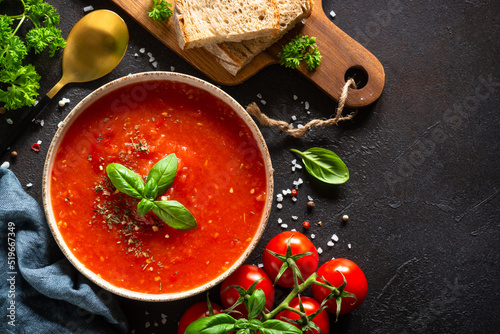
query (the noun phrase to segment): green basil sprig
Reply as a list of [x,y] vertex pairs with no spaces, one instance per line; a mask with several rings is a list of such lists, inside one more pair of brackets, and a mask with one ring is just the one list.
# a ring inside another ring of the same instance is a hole
[[172,200],[164,201],[157,201],[156,198],[164,193],[170,188],[174,181],[177,170],[177,159],[175,154],[171,154],[156,163],[151,169],[147,177],[145,185],[141,176],[124,166],[118,163],[111,163],[107,165],[106,170],[108,176],[113,185],[121,192],[133,197],[141,200],[138,204],[137,209],[138,213],[141,217],[152,210],[160,219],[173,228],[179,230],[191,230],[197,227],[196,220],[189,210],[180,203]]
[[332,151],[322,148],[314,147],[302,152],[295,149],[290,150],[300,155],[306,169],[310,175],[323,182],[330,184],[344,184],[349,178],[349,172],[347,167],[343,161]]
[[225,313],[220,313],[207,317],[200,318],[191,323],[186,329],[185,334],[205,333],[208,334],[218,334],[231,332],[246,333],[254,333],[258,332],[268,334],[303,334],[302,330],[289,323],[275,319],[261,320],[259,318],[265,309],[265,295],[262,289],[255,289],[250,297],[247,304],[248,314],[248,319],[236,319],[230,315]]

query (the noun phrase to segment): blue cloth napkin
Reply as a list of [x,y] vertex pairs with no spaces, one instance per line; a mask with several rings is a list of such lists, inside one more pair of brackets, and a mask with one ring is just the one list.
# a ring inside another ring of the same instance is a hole
[[25,192],[14,174],[9,170],[0,167],[0,261],[1,265],[0,280],[0,296],[1,306],[0,333],[127,333],[126,319],[119,306],[115,296],[95,285],[76,270],[61,252],[50,232],[43,212],[37,202]]

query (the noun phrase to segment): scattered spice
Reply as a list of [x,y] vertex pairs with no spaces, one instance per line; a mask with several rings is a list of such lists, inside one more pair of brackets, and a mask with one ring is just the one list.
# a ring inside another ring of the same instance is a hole
[[307,207],[310,209],[314,208],[315,207],[315,203],[312,201],[308,201],[307,203]]
[[297,196],[298,191],[296,189],[292,189],[294,190],[291,190],[291,196],[295,197],[296,196]]
[[345,222],[349,220],[349,216],[347,215],[343,215],[342,220],[343,218],[344,223]]
[[310,223],[308,221],[304,221],[302,224],[302,225],[304,229],[308,229],[310,227]]
[[16,158],[18,155],[17,151],[12,151],[11,153],[11,157],[14,158]]
[[40,148],[40,144],[38,143],[34,143],[31,147],[32,150],[36,152],[39,152],[41,147]]

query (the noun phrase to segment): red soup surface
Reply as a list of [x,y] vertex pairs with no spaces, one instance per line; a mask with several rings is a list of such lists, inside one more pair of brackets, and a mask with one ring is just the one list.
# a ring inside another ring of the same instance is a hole
[[[109,93],[88,107],[69,128],[57,152],[51,177],[51,195],[53,210],[60,232],[71,251],[87,268],[115,286],[138,292],[156,294],[186,291],[202,285],[217,277],[235,263],[248,246],[256,233],[264,211],[267,187],[264,162],[256,141],[246,125],[227,104],[210,94],[187,84],[163,81],[132,84]],[[145,177],[156,162],[174,152],[178,161],[178,169],[173,186],[160,198],[164,200],[178,200],[196,217],[198,227],[190,231],[179,231],[171,228],[158,219],[152,212],[140,218],[136,210],[138,200],[116,191],[106,175],[106,166],[113,162],[120,163]]]

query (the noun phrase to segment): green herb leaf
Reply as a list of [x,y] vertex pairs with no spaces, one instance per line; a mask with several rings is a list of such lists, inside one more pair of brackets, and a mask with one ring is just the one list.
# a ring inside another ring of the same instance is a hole
[[248,300],[246,304],[246,307],[248,311],[248,319],[252,320],[256,318],[264,311],[265,307],[266,298],[263,290],[261,289],[256,289],[252,294]]
[[182,204],[176,201],[170,200],[168,201],[154,201],[153,211],[160,219],[173,228],[179,230],[191,230],[197,227],[196,220],[189,210],[185,208]]
[[163,21],[168,18],[172,16],[173,14],[172,10],[169,7],[173,6],[169,3],[163,0],[153,0],[153,6],[151,10],[147,11],[148,14],[153,20],[158,21]]
[[315,37],[303,36],[297,35],[287,44],[283,46],[283,47],[279,54],[280,64],[286,67],[295,69],[300,66],[300,62],[304,60],[310,70],[315,70],[319,65],[322,57],[318,48]]
[[138,204],[137,208],[139,216],[143,217],[145,215],[154,207],[154,202],[146,198],[143,198]]
[[156,199],[158,191],[157,192],[158,186],[158,185],[154,179],[149,179],[148,181],[147,179],[146,185],[144,191],[144,197],[153,201]]
[[223,313],[221,313],[208,317],[200,318],[191,323],[186,329],[185,334],[220,334],[227,333],[231,331],[235,328],[236,319],[227,314]]
[[112,183],[119,191],[124,193],[135,198],[142,199],[144,192],[144,183],[140,175],[136,174],[136,173],[120,164],[116,163],[111,163],[106,166],[106,171],[109,178]]
[[265,321],[260,329],[260,333],[263,334],[303,334],[302,330],[289,323],[279,320],[275,319],[272,319]]
[[177,170],[177,158],[175,154],[170,154],[156,163],[151,169],[148,175],[146,182],[147,183],[154,180],[157,185],[157,190],[152,199],[154,199],[158,196],[162,195],[170,188],[174,181]]
[[[17,109],[26,106],[32,106],[38,94],[40,77],[36,72],[34,66],[23,62],[29,50],[34,50],[35,55],[48,48],[49,56],[54,56],[56,51],[66,46],[66,41],[62,38],[60,30],[55,27],[59,22],[59,15],[53,6],[41,0],[25,0],[20,2],[24,7],[21,14],[12,16],[0,15],[0,81],[3,85],[0,91],[0,101],[7,110]],[[19,29],[29,20],[31,24],[25,28],[26,33],[23,39],[18,36],[23,29]]]
[[302,156],[301,157],[306,169],[311,175],[319,180],[329,184],[341,184],[346,182],[349,178],[349,172],[347,167],[343,161],[333,152],[329,150],[321,148],[311,148],[303,152],[301,152],[295,149],[290,150]]

